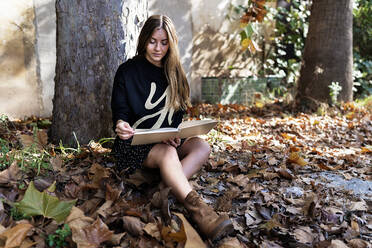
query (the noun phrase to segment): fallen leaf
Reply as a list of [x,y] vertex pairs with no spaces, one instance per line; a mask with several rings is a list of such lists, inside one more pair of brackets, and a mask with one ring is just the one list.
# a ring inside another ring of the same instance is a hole
[[147,234],[156,239],[159,241],[161,240],[161,232],[158,227],[158,224],[154,223],[148,223],[148,225],[147,223],[143,229]]
[[33,247],[37,244],[39,243],[35,241],[32,241],[28,238],[26,238],[22,243],[19,248],[28,248]]
[[187,239],[184,227],[182,225],[178,232],[174,231],[175,230],[167,226],[163,226],[161,231],[161,235],[163,239],[167,242],[172,242],[185,243],[186,239]]
[[278,170],[277,173],[282,177],[286,179],[291,180],[295,178],[295,177],[289,169],[284,169],[282,168]]
[[110,185],[111,184],[106,184],[106,189],[105,198],[107,201],[111,201],[114,202],[120,197],[121,191],[117,189],[112,188]]
[[207,248],[207,247],[202,240],[199,235],[186,219],[183,214],[179,213],[175,213],[175,215],[179,217],[181,219],[182,223],[182,228],[184,228],[186,235],[186,242],[184,248]]
[[217,247],[219,248],[242,248],[245,246],[242,246],[239,240],[235,237],[234,238],[230,237],[228,238],[227,238],[222,241],[221,240],[222,244]]
[[5,247],[3,248],[12,248],[20,246],[26,237],[29,230],[33,227],[31,224],[25,223],[21,223],[11,228],[6,230],[2,233],[0,234],[0,238],[5,240]]
[[139,218],[131,216],[125,216],[121,219],[123,219],[123,226],[124,230],[125,230],[134,236],[139,236],[143,234],[143,229],[145,226],[145,225]]
[[17,161],[13,161],[13,163],[6,169],[0,172],[0,184],[5,184],[13,182],[17,182],[20,176],[20,171]]
[[348,247],[343,241],[339,240],[332,240],[331,243],[332,244],[328,247],[331,248],[348,248]]
[[263,206],[258,203],[255,203],[254,205],[258,213],[266,220],[270,220],[272,217],[271,218],[271,213],[270,209],[267,208]]
[[321,169],[328,171],[332,171],[336,169],[332,167],[330,167],[322,163],[320,163],[316,165]]
[[98,214],[103,217],[105,218],[107,217],[107,213],[111,207],[113,202],[109,200],[108,200],[97,210],[97,214]]
[[364,240],[360,239],[353,239],[348,242],[348,246],[352,248],[366,248],[370,247],[370,243],[369,245],[368,242]]
[[59,157],[61,156],[55,156],[50,159],[50,163],[52,166],[54,171],[63,172],[67,171],[66,170],[63,166],[63,160]]
[[92,181],[91,185],[97,188],[100,188],[100,186],[104,178],[109,178],[110,174],[107,168],[102,167],[100,164],[96,163],[94,163],[90,168],[88,172],[88,178]]
[[357,221],[353,220],[351,220],[351,227],[353,230],[359,234],[360,230],[359,226]]
[[45,192],[40,192],[34,187],[34,183],[32,181],[28,187],[25,194],[23,199],[19,202],[17,202],[13,205],[21,212],[29,216],[43,215],[42,216],[54,219],[59,223],[65,220],[70,213],[72,207],[76,202],[76,200],[70,201],[60,201],[56,196],[52,196]]
[[103,242],[111,239],[113,233],[114,232],[109,230],[106,224],[102,222],[101,218],[97,218],[97,219],[93,224],[89,226],[84,229],[88,242],[93,244],[99,247],[99,245]]
[[310,227],[306,226],[301,226],[303,227],[299,227],[294,230],[294,236],[299,243],[311,245],[313,242],[315,237],[314,236],[312,231]]
[[362,200],[358,202],[353,202],[350,207],[350,211],[367,211],[368,209],[367,203],[363,200]]
[[120,244],[121,239],[126,235],[125,231],[124,233],[113,234],[110,240],[110,244],[111,243],[114,245],[119,246]]
[[291,152],[289,157],[288,160],[288,161],[299,165],[304,166],[308,164],[308,162],[304,160],[305,159],[301,157],[298,152]]

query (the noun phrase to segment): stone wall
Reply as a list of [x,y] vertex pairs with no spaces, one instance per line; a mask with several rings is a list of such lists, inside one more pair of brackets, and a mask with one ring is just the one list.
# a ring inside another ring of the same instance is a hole
[[54,88],[55,48],[55,21],[54,0],[36,0],[32,1],[28,0],[6,1],[0,1],[0,66],[0,112],[7,115],[11,118],[22,118],[33,115],[46,117],[51,115]]

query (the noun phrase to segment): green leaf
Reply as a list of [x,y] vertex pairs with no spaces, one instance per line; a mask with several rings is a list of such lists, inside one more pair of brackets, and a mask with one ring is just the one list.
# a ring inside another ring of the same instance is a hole
[[242,41],[247,38],[246,32],[245,31],[241,31],[240,33],[241,41]]
[[57,197],[49,195],[45,192],[39,192],[35,187],[33,182],[31,182],[25,194],[23,199],[19,202],[15,203],[15,207],[22,213],[27,214],[25,215],[32,216],[41,215],[45,217],[51,218],[55,220],[59,223],[65,220],[70,213],[72,206],[76,204],[76,200],[70,201],[60,201]]
[[248,38],[250,38],[254,32],[254,31],[253,27],[251,23],[249,23],[245,28],[244,30]]

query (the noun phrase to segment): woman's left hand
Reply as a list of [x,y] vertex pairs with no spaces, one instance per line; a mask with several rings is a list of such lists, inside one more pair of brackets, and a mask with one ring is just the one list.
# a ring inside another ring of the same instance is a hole
[[168,139],[163,141],[163,143],[170,145],[176,148],[181,144],[181,139],[179,138],[175,138],[173,139]]

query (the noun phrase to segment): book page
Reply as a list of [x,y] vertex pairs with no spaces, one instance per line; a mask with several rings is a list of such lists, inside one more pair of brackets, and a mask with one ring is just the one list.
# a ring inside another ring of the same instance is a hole
[[185,138],[200,135],[206,134],[212,129],[216,126],[217,122],[216,120],[206,119],[204,120],[196,120],[186,121],[180,124],[179,126],[180,132],[179,137],[181,138]]
[[196,120],[186,121],[181,123],[178,128],[171,128],[149,129],[136,129],[132,141],[131,145],[149,144],[154,143],[159,143],[165,140],[175,138],[186,138],[199,135],[207,134],[217,123],[217,121],[209,119],[203,120]]
[[137,145],[144,144],[159,143],[165,140],[178,137],[179,131],[177,128],[161,128],[159,129],[152,129],[148,130],[140,129],[141,130],[136,129],[132,140],[131,145]]

